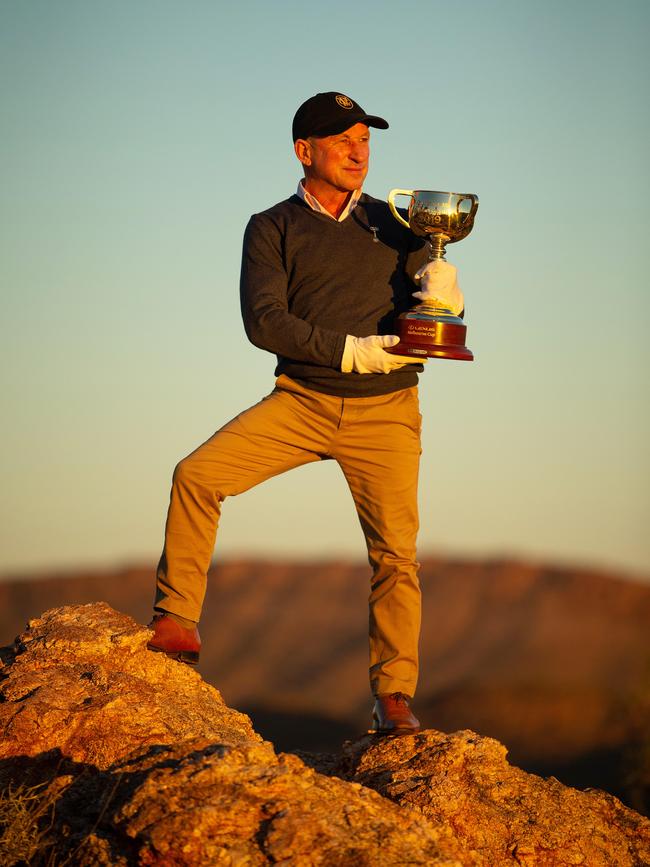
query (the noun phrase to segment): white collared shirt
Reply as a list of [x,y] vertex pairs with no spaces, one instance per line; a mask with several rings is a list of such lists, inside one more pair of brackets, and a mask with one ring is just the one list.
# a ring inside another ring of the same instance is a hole
[[353,191],[348,203],[337,219],[325,208],[321,204],[312,194],[305,190],[302,178],[299,182],[296,195],[304,201],[313,211],[324,214],[339,222],[343,221],[354,209],[357,205],[362,192],[361,188]]

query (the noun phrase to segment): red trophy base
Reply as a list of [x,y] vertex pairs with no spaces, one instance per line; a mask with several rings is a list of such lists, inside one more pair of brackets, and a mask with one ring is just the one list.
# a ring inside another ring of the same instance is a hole
[[396,320],[396,333],[400,338],[400,343],[393,347],[384,350],[390,354],[416,356],[472,361],[474,357],[472,352],[465,345],[465,340],[467,328],[462,319],[445,308],[434,308],[422,304],[401,315]]

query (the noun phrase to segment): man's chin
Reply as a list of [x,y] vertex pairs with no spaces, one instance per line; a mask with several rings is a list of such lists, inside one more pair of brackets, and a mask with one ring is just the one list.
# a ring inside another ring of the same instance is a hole
[[363,183],[365,179],[365,175],[360,175],[359,177],[355,178],[346,179],[344,183],[339,186],[339,190],[347,192],[352,192],[362,187]]

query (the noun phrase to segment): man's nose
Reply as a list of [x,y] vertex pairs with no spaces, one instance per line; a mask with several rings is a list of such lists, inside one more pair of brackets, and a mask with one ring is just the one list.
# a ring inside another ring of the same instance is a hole
[[368,148],[367,144],[363,143],[357,143],[352,146],[350,154],[351,159],[356,162],[364,162],[368,157]]

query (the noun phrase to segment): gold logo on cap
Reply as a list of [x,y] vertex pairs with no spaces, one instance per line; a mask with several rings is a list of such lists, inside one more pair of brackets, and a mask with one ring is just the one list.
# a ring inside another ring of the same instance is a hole
[[350,98],[344,95],[340,94],[336,96],[336,100],[337,104],[343,108],[347,109],[351,109],[354,103]]

